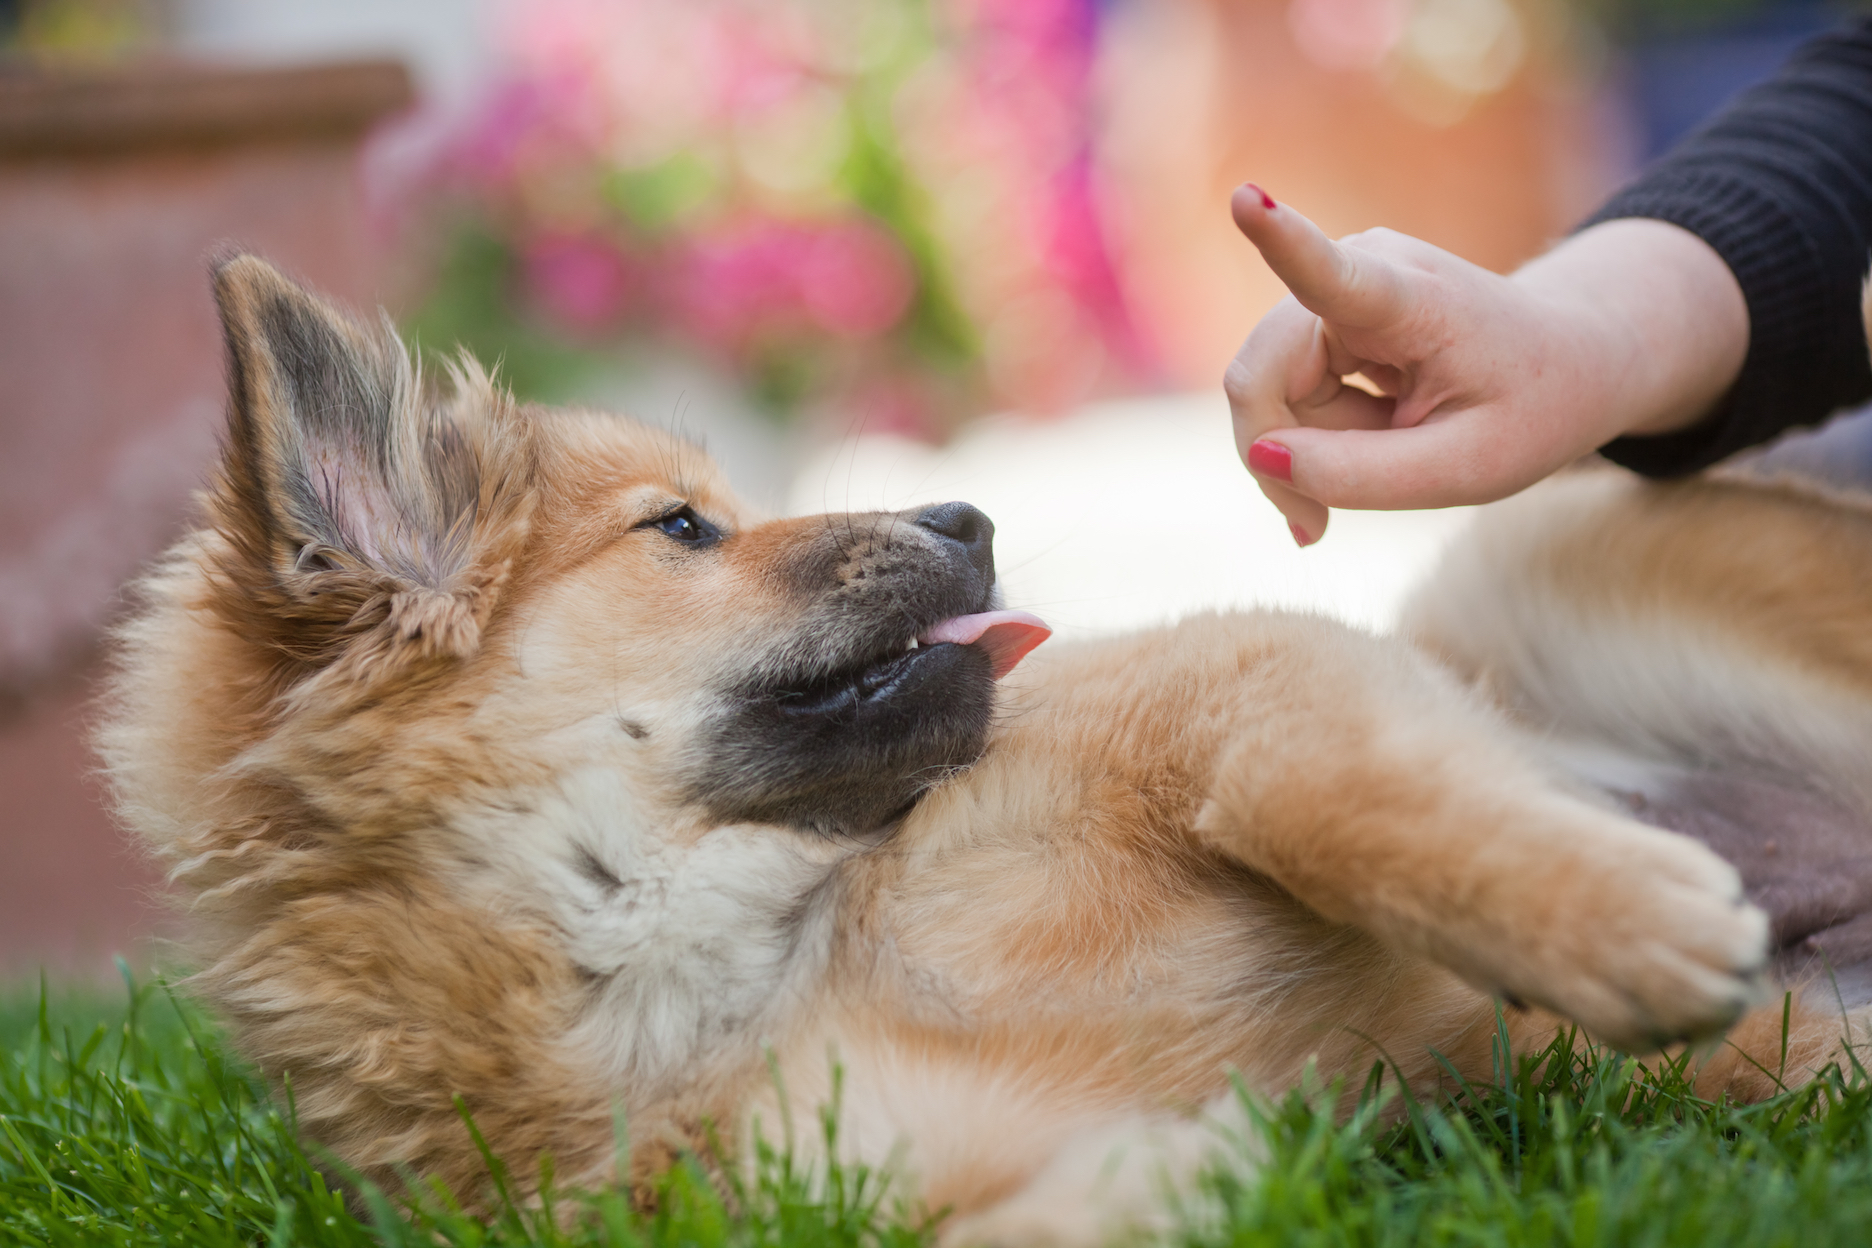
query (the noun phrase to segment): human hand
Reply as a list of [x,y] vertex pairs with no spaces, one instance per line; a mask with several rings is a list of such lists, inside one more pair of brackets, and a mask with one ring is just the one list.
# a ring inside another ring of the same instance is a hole
[[[1238,450],[1303,547],[1323,536],[1330,507],[1401,509],[1485,502],[1514,493],[1623,433],[1664,433],[1690,424],[1720,398],[1740,369],[1748,334],[1746,304],[1728,267],[1703,240],[1671,224],[1641,219],[1606,222],[1582,233],[1506,278],[1417,239],[1379,228],[1332,242],[1302,215],[1246,184],[1230,200],[1234,219],[1292,293],[1255,327],[1225,374]],[[1360,373],[1381,392],[1375,395],[1344,381]]]

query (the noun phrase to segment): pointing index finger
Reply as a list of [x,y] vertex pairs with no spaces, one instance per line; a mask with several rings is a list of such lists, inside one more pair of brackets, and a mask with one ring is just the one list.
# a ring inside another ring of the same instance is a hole
[[1376,253],[1343,246],[1327,238],[1311,221],[1290,207],[1278,204],[1256,185],[1247,182],[1231,195],[1231,213],[1239,229],[1254,243],[1272,270],[1305,307],[1325,320],[1356,328],[1376,328],[1404,311],[1406,296],[1398,269]]

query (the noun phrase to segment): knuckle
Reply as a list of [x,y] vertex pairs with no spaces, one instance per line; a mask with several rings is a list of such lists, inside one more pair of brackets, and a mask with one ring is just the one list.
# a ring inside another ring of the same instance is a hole
[[1250,406],[1256,398],[1255,372],[1247,362],[1238,357],[1229,363],[1223,375],[1223,390],[1232,405]]
[[1409,236],[1387,227],[1377,226],[1347,235],[1339,240],[1339,245],[1345,249],[1391,257],[1404,254],[1415,240]]

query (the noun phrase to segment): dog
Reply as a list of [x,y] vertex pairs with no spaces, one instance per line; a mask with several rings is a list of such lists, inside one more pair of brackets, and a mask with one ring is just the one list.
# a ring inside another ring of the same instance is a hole
[[1816,993],[1795,997],[1783,1062],[1782,1003],[1769,990],[1846,911],[1745,879],[1711,848],[1750,801],[1851,857],[1872,845],[1872,511],[1856,500],[1735,479],[1648,486],[1615,471],[1577,474],[1487,513],[1386,637],[1283,611],[1208,614],[1123,639],[1036,649],[1045,626],[998,601],[990,519],[963,503],[892,513],[765,519],[737,500],[699,448],[624,417],[516,404],[466,356],[426,373],[396,341],[243,255],[213,272],[228,354],[230,424],[200,522],[139,585],[139,607],[121,630],[98,742],[121,819],[166,865],[187,912],[194,986],[267,1078],[290,1086],[301,1130],[368,1179],[434,1175],[472,1201],[486,1170],[461,1110],[516,1177],[550,1154],[562,1183],[643,1185],[681,1154],[737,1167],[756,1136],[830,1101],[840,1071],[843,1155],[880,1166],[959,1243],[1082,1243],[1163,1224],[1161,1193],[1211,1164],[1237,1079],[1263,1093],[1368,1070],[1375,1060],[1423,1094],[1449,1070],[1486,1080],[1500,1019],[1517,1045],[1542,1045],[1567,1022],[1635,1052],[1730,1033],[1699,1059],[1700,1089],[1756,1098],[1839,1057],[1851,1023]]

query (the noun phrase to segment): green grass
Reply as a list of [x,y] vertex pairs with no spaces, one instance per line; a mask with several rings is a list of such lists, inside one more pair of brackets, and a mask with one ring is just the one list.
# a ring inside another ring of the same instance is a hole
[[654,1215],[635,1214],[620,1193],[556,1193],[544,1208],[505,1208],[489,1223],[463,1214],[446,1191],[429,1188],[414,1202],[358,1186],[352,1210],[293,1137],[290,1107],[269,1103],[261,1086],[227,1054],[207,1018],[160,986],[143,985],[113,1005],[94,995],[41,992],[0,998],[0,1243],[43,1245],[264,1245],[606,1245],[758,1248],[807,1243],[832,1248],[917,1248],[931,1237],[890,1208],[878,1177],[858,1167],[803,1173],[782,1157],[765,1154],[731,1213],[698,1168],[678,1166],[661,1181]]
[[[1248,1179],[1220,1172],[1208,1184],[1182,1237],[1191,1248],[1260,1245],[1811,1245],[1872,1243],[1872,1091],[1862,1070],[1837,1072],[1759,1106],[1712,1105],[1691,1095],[1682,1068],[1560,1048],[1499,1061],[1497,1086],[1468,1086],[1440,1107],[1364,1093],[1349,1116],[1333,1114],[1334,1090],[1294,1095],[1259,1112],[1267,1161]],[[634,1213],[618,1193],[555,1193],[545,1209],[504,1209],[489,1223],[463,1215],[445,1192],[426,1188],[415,1201],[364,1189],[349,1208],[292,1136],[289,1105],[273,1104],[225,1050],[206,1018],[156,985],[117,998],[41,991],[0,995],[0,1243],[76,1245],[577,1245],[916,1248],[932,1242],[931,1228],[907,1218],[873,1173],[851,1166],[813,1174],[767,1154],[730,1209],[694,1168],[680,1166],[664,1179],[655,1214]]]

